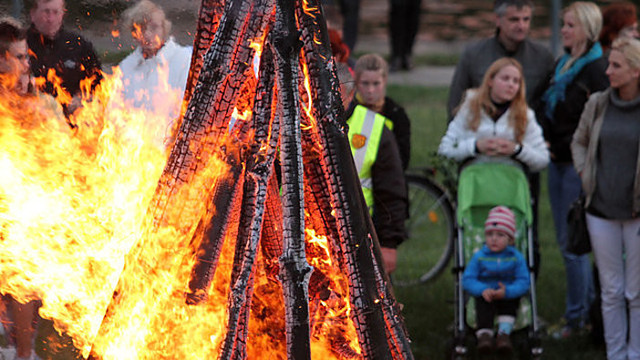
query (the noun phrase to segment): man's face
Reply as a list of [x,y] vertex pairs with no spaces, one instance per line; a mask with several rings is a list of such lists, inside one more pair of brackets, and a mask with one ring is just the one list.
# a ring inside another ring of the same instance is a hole
[[521,8],[517,8],[516,6],[508,6],[503,16],[497,16],[497,27],[499,30],[499,37],[509,43],[520,43],[525,40],[529,33],[532,13],[532,9],[526,5]]
[[21,93],[26,92],[26,88],[28,87],[29,75],[29,64],[28,49],[26,40],[22,40],[11,43],[7,52],[0,56],[0,73],[5,75],[12,83],[14,88]]
[[159,49],[163,46],[167,35],[165,32],[165,18],[162,12],[156,11],[150,15],[149,19],[146,23],[138,25],[134,25],[134,30],[131,32],[134,38],[142,48],[145,53],[155,55]]
[[65,10],[64,7],[64,0],[39,0],[36,7],[30,11],[31,20],[37,31],[48,38],[52,38],[57,34],[61,27]]

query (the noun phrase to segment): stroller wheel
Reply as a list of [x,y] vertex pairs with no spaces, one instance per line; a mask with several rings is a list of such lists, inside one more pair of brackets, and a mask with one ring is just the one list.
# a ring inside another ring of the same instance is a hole
[[464,342],[455,341],[455,339],[448,339],[446,347],[445,360],[464,360],[469,359],[469,348],[465,340]]

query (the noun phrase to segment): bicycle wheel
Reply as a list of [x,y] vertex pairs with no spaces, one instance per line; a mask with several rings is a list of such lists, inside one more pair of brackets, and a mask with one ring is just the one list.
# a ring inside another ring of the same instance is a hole
[[445,269],[452,254],[454,245],[455,228],[454,211],[447,194],[429,179],[421,176],[407,175],[409,202],[409,210],[410,216],[406,223],[409,238],[398,247],[398,255],[396,269],[392,275],[394,285],[405,286],[428,282],[439,274]]

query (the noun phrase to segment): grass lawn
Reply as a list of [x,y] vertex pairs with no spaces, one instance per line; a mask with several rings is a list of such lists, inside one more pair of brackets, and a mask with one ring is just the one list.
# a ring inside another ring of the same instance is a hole
[[[432,283],[410,287],[397,287],[395,290],[398,301],[404,305],[403,313],[412,342],[415,359],[444,359],[447,343],[451,337],[454,312],[453,304],[454,286],[454,277],[448,270]],[[436,150],[447,125],[446,108],[447,88],[438,88],[390,86],[387,93],[405,107],[412,122],[412,148],[410,167],[419,167],[426,164],[430,154]],[[541,181],[540,222],[539,230],[541,247],[541,268],[537,284],[538,294],[538,309],[540,316],[544,321],[552,324],[558,321],[564,312],[565,275],[562,260],[556,244],[546,185],[546,172],[543,172]],[[542,359],[605,359],[604,346],[592,345],[589,337],[585,335],[566,340],[555,340],[549,337],[543,338],[544,355]]]

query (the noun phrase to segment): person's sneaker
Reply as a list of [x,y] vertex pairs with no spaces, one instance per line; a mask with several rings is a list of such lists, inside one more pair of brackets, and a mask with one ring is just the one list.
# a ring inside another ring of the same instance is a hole
[[500,354],[504,355],[508,355],[512,353],[513,349],[509,334],[503,333],[498,333],[498,334],[496,338],[496,351]]
[[491,333],[485,332],[478,335],[477,344],[477,351],[479,355],[486,355],[491,353],[493,349],[493,337]]
[[566,325],[561,327],[561,328],[556,330],[551,333],[552,338],[556,340],[562,340],[570,338],[573,334],[575,330],[571,327],[567,325]]
[[564,340],[568,339],[577,335],[582,335],[586,330],[585,326],[583,322],[575,321],[568,321],[562,318],[559,323],[549,328],[549,333],[553,339],[558,340]]

